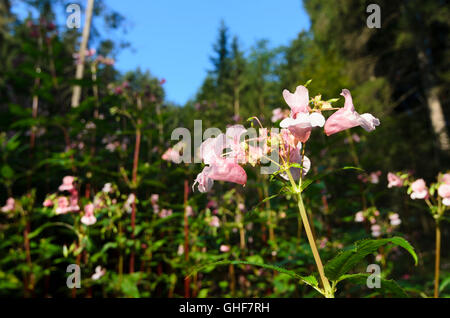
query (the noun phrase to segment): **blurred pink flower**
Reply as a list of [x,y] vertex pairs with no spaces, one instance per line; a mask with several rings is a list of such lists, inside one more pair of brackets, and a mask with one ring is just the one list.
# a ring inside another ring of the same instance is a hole
[[221,245],[220,247],[220,251],[225,253],[230,251],[230,246],[226,245]]
[[215,227],[219,227],[220,225],[220,221],[218,217],[216,216],[212,216],[210,221],[209,224],[210,226]]
[[450,184],[450,173],[447,173],[443,175],[442,178],[442,182],[444,182],[446,184]]
[[59,187],[59,191],[70,191],[74,189],[73,183],[75,179],[73,176],[65,176],[62,183]]
[[395,187],[402,187],[403,185],[403,181],[400,177],[393,173],[389,172],[387,176],[388,182],[388,188]]
[[360,126],[364,129],[369,132],[374,130],[380,123],[379,119],[375,118],[372,114],[366,113],[361,115],[355,111],[350,91],[347,89],[342,89],[341,95],[345,97],[345,102],[344,107],[340,109],[330,116],[326,122],[324,127],[326,135],[328,136],[353,127]]
[[195,215],[193,213],[193,208],[189,205],[187,205],[185,209],[185,212],[188,217],[191,216]]
[[82,223],[88,226],[95,224],[97,220],[95,216],[94,215],[94,206],[92,203],[88,203],[90,204],[85,205],[84,210],[85,213],[81,220]]
[[53,206],[53,201],[49,199],[45,199],[44,203],[43,201],[43,206],[45,207],[49,207]]
[[371,229],[372,233],[371,233],[373,237],[379,237],[381,234],[381,229],[380,225],[376,224],[375,224],[371,226]]
[[154,205],[158,203],[159,198],[159,194],[151,194],[151,196],[150,200],[152,205]]
[[363,222],[365,219],[362,211],[360,211],[356,213],[355,216],[355,222]]
[[1,208],[1,211],[7,213],[5,212],[9,212],[13,210],[14,210],[15,206],[15,202],[14,198],[11,197],[7,199],[6,204],[6,205]]
[[448,184],[444,183],[439,186],[438,191],[439,196],[440,196],[443,198],[442,203],[447,206],[450,206],[450,184]]
[[289,113],[284,110],[281,109],[281,108],[277,108],[273,110],[272,113],[271,121],[274,123],[280,120],[287,118],[289,115]]
[[179,244],[177,252],[177,255],[183,255],[184,253],[184,246],[181,244]]
[[172,209],[162,209],[160,213],[159,214],[160,217],[163,218],[167,217],[171,215],[172,215],[173,212]]
[[401,221],[398,214],[396,213],[394,213],[389,215],[390,223],[392,226],[396,226],[401,224]]
[[106,269],[102,268],[101,266],[97,266],[95,269],[95,273],[90,277],[94,280],[98,280],[99,279],[106,274]]
[[180,156],[179,152],[176,151],[172,148],[168,148],[164,154],[163,154],[161,158],[166,161],[170,161],[175,163],[179,163],[180,161]]
[[369,175],[370,179],[370,182],[373,184],[378,184],[379,182],[379,176],[381,175],[381,171],[375,171],[377,172],[373,172]]
[[243,203],[239,203],[238,205],[238,209],[242,212],[246,211],[245,210],[245,205]]
[[112,191],[112,184],[110,183],[105,183],[102,189],[102,192],[107,193],[113,192]]
[[422,179],[418,179],[412,183],[411,188],[413,192],[410,194],[411,199],[424,199],[427,197],[428,193],[428,189],[427,189],[425,181]]
[[57,202],[56,208],[55,210],[56,214],[64,214],[70,211],[69,204],[69,200],[64,196],[60,196],[62,197],[58,197]]

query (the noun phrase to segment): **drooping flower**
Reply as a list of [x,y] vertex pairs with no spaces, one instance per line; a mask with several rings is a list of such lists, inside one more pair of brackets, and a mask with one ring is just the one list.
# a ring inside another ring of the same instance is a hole
[[220,247],[220,251],[225,253],[230,251],[230,246],[228,245],[221,245]]
[[[286,129],[282,129],[280,133],[283,143],[280,148],[280,155],[284,161],[292,164],[294,163],[299,164],[304,168],[292,167],[289,169],[292,176],[294,180],[300,180],[300,174],[302,171],[302,177],[304,177],[308,172],[311,166],[310,159],[306,156],[302,156],[300,152],[302,147],[301,141],[296,144],[295,145],[296,139],[290,131]],[[284,172],[279,175],[286,180],[290,180],[289,179],[287,172]]]
[[160,217],[163,218],[167,217],[171,215],[172,215],[173,212],[172,209],[162,209],[160,213],[159,214]]
[[403,181],[400,177],[393,173],[389,172],[387,176],[388,182],[388,188],[395,187],[402,187],[403,185]]
[[415,181],[411,184],[412,193],[410,194],[411,199],[424,199],[427,197],[428,193],[428,189],[427,189],[425,181],[423,179],[419,179]]
[[124,207],[127,213],[131,213],[132,211],[132,204],[135,202],[136,198],[135,194],[134,193],[130,193],[124,205]]
[[75,179],[73,176],[65,176],[62,183],[59,187],[59,191],[70,191],[74,189],[73,183]]
[[[237,163],[240,162],[245,161],[245,153],[240,144],[240,137],[247,130],[241,125],[235,125],[228,128],[226,134],[221,134],[215,138],[209,138],[203,142],[200,148],[200,155],[204,163],[208,165],[204,167],[202,172],[198,174],[196,179],[194,182],[193,187],[197,184],[200,192],[207,192],[212,188],[214,180],[219,181],[226,181],[246,185],[247,177],[245,170]],[[230,152],[224,156],[222,154],[224,148],[230,149]]]
[[369,179],[372,184],[378,184],[379,182],[379,176],[381,175],[381,171],[375,171],[377,172],[373,172],[369,175]]
[[60,196],[62,197],[58,197],[57,202],[56,208],[55,210],[56,214],[65,214],[70,211],[69,202],[69,200],[64,196]]
[[53,201],[49,199],[45,199],[44,203],[43,201],[43,206],[45,207],[49,207],[53,206]]
[[215,227],[219,227],[220,225],[220,221],[218,217],[214,215],[215,216],[212,216],[210,221],[209,224],[210,226]]
[[107,193],[113,192],[112,191],[112,185],[111,183],[108,183],[104,184],[104,185],[102,189],[102,192]]
[[11,197],[7,199],[6,204],[6,205],[1,208],[1,211],[6,213],[7,212],[13,211],[15,207],[15,202],[14,198]]
[[394,213],[389,215],[390,223],[392,226],[396,226],[401,224],[401,220],[398,214],[396,213]]
[[98,280],[99,279],[106,274],[106,269],[102,268],[100,265],[95,268],[95,273],[90,277],[94,280]]
[[438,191],[439,196],[440,196],[443,198],[442,203],[447,206],[450,206],[450,184],[448,184],[444,183],[439,186]]
[[446,184],[450,184],[450,173],[447,173],[443,175],[442,178],[442,182]]
[[152,205],[156,205],[158,202],[159,198],[159,194],[151,194],[151,196],[150,200]]
[[381,229],[380,225],[376,224],[375,224],[371,226],[371,229],[372,233],[371,233],[373,237],[379,237],[381,234]]
[[82,223],[88,226],[95,224],[97,220],[94,214],[94,206],[92,203],[88,203],[90,204],[85,205],[84,210],[85,213],[81,220]]
[[380,123],[379,119],[368,113],[361,114],[357,113],[354,107],[351,94],[348,89],[342,89],[341,95],[345,97],[345,102],[344,107],[340,109],[330,116],[325,123],[324,129],[327,136],[328,136],[353,127],[360,126],[364,129],[369,132],[374,130]]
[[188,205],[187,205],[185,209],[185,212],[188,217],[192,216],[194,215],[192,206]]
[[356,213],[355,216],[355,222],[363,222],[365,219],[362,211],[360,211]]
[[290,114],[285,112],[287,111],[280,109],[282,108],[277,108],[273,110],[272,113],[271,121],[274,123],[280,120],[287,118],[289,115]]
[[294,95],[285,89],[283,92],[283,96],[286,102],[291,108],[291,112],[289,117],[282,120],[280,124],[280,127],[289,129],[294,136],[301,142],[306,142],[309,138],[313,127],[322,127],[325,123],[325,119],[320,112],[314,112],[310,114],[309,100],[309,96],[307,88],[301,85],[296,88]]
[[184,246],[181,244],[179,244],[177,252],[177,255],[183,255],[184,253]]

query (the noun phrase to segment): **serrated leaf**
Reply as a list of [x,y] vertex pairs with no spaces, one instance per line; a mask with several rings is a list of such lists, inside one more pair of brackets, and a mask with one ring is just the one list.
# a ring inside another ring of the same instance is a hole
[[391,243],[404,248],[413,256],[416,266],[418,259],[413,247],[404,239],[400,237],[394,237],[385,239],[371,240],[369,239],[356,242],[353,248],[342,252],[327,263],[325,267],[325,273],[328,278],[332,280],[338,280],[369,254],[376,252],[381,246]]
[[[401,298],[408,298],[409,296],[394,280],[390,280],[386,279],[380,277],[380,288],[374,288],[369,290],[380,293],[384,295],[390,295]],[[341,276],[337,282],[342,282],[340,281],[346,280],[362,286],[367,287],[367,278],[373,274],[359,273],[357,274],[350,274]]]

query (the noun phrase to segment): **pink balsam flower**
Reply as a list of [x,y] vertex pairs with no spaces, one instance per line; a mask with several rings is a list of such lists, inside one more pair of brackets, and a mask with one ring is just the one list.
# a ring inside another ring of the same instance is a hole
[[291,108],[291,112],[289,117],[282,120],[280,124],[280,127],[289,129],[294,136],[301,142],[306,142],[309,138],[313,127],[322,127],[325,123],[325,119],[321,113],[317,112],[309,113],[310,109],[309,104],[309,96],[307,88],[301,85],[296,88],[294,95],[285,89],[283,92],[283,96],[286,102]]
[[360,211],[356,213],[355,216],[355,222],[363,222],[365,219],[362,211]]
[[70,211],[69,202],[69,200],[64,196],[60,196],[62,197],[58,197],[57,202],[56,208],[55,210],[56,214],[65,214]]
[[15,207],[15,202],[14,198],[11,197],[7,199],[6,205],[1,208],[1,211],[6,213],[7,212],[13,211]]
[[97,220],[95,216],[94,215],[94,206],[92,203],[88,203],[84,208],[85,213],[81,220],[82,223],[88,226],[95,224]]
[[74,189],[73,183],[75,179],[73,176],[65,176],[62,183],[59,187],[59,191],[70,191]]
[[387,176],[388,182],[388,188],[397,187],[402,187],[403,185],[403,181],[400,177],[393,173],[389,172]]
[[220,247],[220,251],[225,253],[230,251],[230,246],[226,245],[221,245]]
[[442,203],[447,206],[450,206],[450,184],[448,184],[444,183],[439,186],[438,191],[439,196],[440,196],[443,198]]
[[425,181],[423,179],[419,179],[415,181],[411,184],[412,193],[410,194],[411,199],[424,199],[427,197],[428,193],[428,189],[427,189]]
[[328,136],[353,127],[360,126],[364,129],[369,132],[374,130],[380,123],[379,119],[368,113],[365,113],[361,115],[355,111],[350,91],[347,89],[342,89],[341,95],[345,97],[345,102],[344,107],[340,109],[330,116],[326,122],[324,128],[326,135]]
[[90,277],[94,280],[98,280],[99,279],[106,274],[106,269],[102,268],[100,265],[95,268],[95,273]]

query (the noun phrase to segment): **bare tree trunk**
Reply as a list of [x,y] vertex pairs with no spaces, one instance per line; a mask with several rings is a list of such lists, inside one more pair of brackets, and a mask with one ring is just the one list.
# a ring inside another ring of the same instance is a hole
[[429,110],[431,123],[432,123],[433,130],[438,139],[439,145],[440,150],[445,151],[450,151],[450,142],[448,134],[446,127],[446,123],[441,103],[439,99],[438,92],[438,87],[434,85],[434,82],[429,59],[426,54],[422,46],[418,53],[418,58],[420,62],[420,68],[422,72],[423,76],[422,82],[427,103],[427,106]]
[[[78,65],[77,63],[75,79],[81,80],[83,76],[84,68],[85,55],[88,41],[89,37],[91,23],[94,3],[94,0],[89,0],[86,9],[86,17],[82,35],[82,39],[80,47]],[[72,98],[71,103],[72,107],[78,107],[81,94],[81,86],[77,85],[74,86]]]

